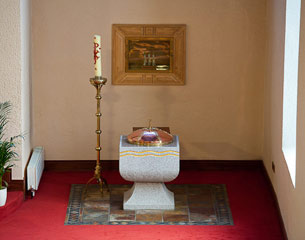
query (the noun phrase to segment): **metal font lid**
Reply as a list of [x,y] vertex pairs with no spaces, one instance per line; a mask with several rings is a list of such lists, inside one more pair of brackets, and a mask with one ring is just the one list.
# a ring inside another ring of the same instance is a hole
[[147,128],[142,128],[135,131],[128,135],[127,138],[128,142],[132,144],[147,146],[160,146],[172,143],[173,141],[173,136],[165,131],[162,130],[158,128],[152,127],[151,126],[151,120],[149,120],[149,127]]

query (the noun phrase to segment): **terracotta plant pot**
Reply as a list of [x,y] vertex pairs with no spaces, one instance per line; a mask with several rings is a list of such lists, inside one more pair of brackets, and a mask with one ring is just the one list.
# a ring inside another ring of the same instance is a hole
[[4,188],[0,189],[0,207],[5,205],[7,197],[7,189],[6,187],[2,187]]

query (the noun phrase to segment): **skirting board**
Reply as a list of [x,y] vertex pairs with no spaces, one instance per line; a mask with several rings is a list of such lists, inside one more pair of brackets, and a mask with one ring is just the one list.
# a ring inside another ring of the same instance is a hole
[[280,209],[278,199],[275,191],[270,178],[264,164],[263,165],[263,161],[262,164],[262,168],[261,170],[266,182],[268,185],[269,190],[272,195],[273,203],[276,208],[278,214],[279,222],[283,237],[284,237],[284,240],[288,240],[288,236],[286,231],[284,223]]
[[24,180],[11,180],[9,184],[8,191],[21,191],[25,192],[25,185]]
[[22,180],[14,180],[12,179],[12,175],[11,171],[4,173],[3,180],[5,180],[8,184],[8,191],[23,191],[24,193],[25,189],[24,180],[20,179]]

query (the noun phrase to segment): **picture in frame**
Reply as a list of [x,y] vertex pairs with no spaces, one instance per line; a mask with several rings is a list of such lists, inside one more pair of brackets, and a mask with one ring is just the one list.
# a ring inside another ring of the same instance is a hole
[[125,62],[126,66],[126,72],[148,72],[155,73],[159,71],[166,72],[172,72],[173,43],[173,38],[126,38],[126,58]]
[[114,24],[112,31],[112,83],[118,85],[185,85],[185,25],[157,25],[135,24]]

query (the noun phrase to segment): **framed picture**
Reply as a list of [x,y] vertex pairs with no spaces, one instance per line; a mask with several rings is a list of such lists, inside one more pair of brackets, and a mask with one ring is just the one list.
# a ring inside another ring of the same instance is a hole
[[152,25],[130,24],[114,24],[112,31],[112,83],[118,85],[185,85],[185,25]]

